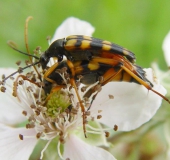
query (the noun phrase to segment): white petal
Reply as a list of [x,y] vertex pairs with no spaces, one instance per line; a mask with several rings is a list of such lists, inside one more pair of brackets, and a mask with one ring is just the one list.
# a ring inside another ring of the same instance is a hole
[[55,32],[54,36],[51,41],[51,43],[56,40],[60,38],[62,38],[66,37],[70,35],[84,35],[91,36],[93,33],[95,29],[94,28],[91,24],[87,22],[74,17],[70,17],[68,18],[59,26]]
[[69,158],[71,160],[115,160],[115,158],[110,153],[103,149],[98,147],[92,146],[86,143],[80,139],[75,136],[71,135],[69,135],[71,136],[67,139],[65,144],[64,145],[64,156],[63,154],[64,159]]
[[[102,87],[102,91],[98,94],[92,106],[91,111],[92,112],[97,112],[97,110],[102,110],[101,115],[103,116],[102,117],[99,121],[113,128],[115,124],[116,126],[117,124],[119,130],[127,131],[135,129],[140,126],[144,123],[150,120],[159,108],[161,104],[162,100],[162,98],[156,94],[151,91],[148,91],[144,86],[133,83],[119,82],[111,82]],[[154,89],[164,95],[166,94],[166,90],[157,82],[157,83],[154,82],[152,70],[148,69],[149,70],[146,70],[148,77],[148,78],[154,85],[153,89]],[[109,99],[109,95],[113,95],[115,99]]]
[[[0,159],[7,160],[28,160],[37,142],[37,139],[35,138],[25,138],[24,140],[20,140],[18,135],[20,134],[32,136],[35,135],[35,131],[32,129],[27,130],[24,128],[12,128],[6,127],[6,129],[5,130],[0,132]],[[1,130],[1,125],[0,128]]]
[[[22,113],[22,109],[19,106],[19,102],[17,102],[17,98],[16,98],[12,96],[12,92],[13,86],[12,88],[13,82],[13,81],[9,79],[7,81],[8,85],[5,86],[7,89],[5,93],[0,92],[0,111],[1,109],[0,116],[0,123],[2,123],[10,125],[16,124],[21,122],[25,120],[25,117],[20,113]],[[0,78],[4,73],[7,76],[16,71],[16,69],[8,68],[1,68],[0,71]]]
[[162,47],[164,52],[165,60],[168,66],[170,66],[170,30],[169,32],[166,36],[163,42],[163,46]]

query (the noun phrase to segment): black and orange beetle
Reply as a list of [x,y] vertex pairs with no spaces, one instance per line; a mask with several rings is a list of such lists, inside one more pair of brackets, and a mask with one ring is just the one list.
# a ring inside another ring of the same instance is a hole
[[[70,76],[70,83],[75,90],[77,97],[78,98],[83,116],[83,128],[86,137],[86,130],[85,128],[86,118],[85,114],[86,110],[79,95],[76,84],[77,76],[82,75],[81,83],[88,85],[94,83],[98,81],[99,77],[102,77],[102,82],[100,82],[101,86],[102,86],[112,81],[119,81],[134,82],[142,85],[146,87],[147,89],[152,91],[170,103],[170,101],[164,96],[158,92],[152,89],[153,87],[152,83],[145,77],[145,71],[140,67],[134,64],[136,59],[134,54],[130,51],[122,47],[110,42],[86,36],[80,35],[72,35],[72,36],[54,41],[44,53],[39,58],[35,56],[33,57],[39,60],[36,62],[31,65],[33,66],[37,64],[40,63],[42,67],[45,71],[43,81],[47,83],[44,89],[46,93],[50,93],[57,90],[62,88],[63,86],[60,81],[62,80],[58,73],[55,72],[56,69],[60,69],[64,66],[66,67]],[[49,67],[47,65],[51,58],[57,58],[58,61]],[[51,86],[53,83],[58,84],[57,88]],[[64,62],[63,60],[64,55],[68,59]],[[90,94],[94,91],[91,90],[89,94]],[[4,81],[10,77],[9,75]],[[15,50],[18,50],[13,47]],[[25,67],[24,69],[29,67]]]
[[[42,55],[40,58],[40,62],[43,68],[45,68],[51,57],[55,57],[58,59],[58,63],[59,62],[63,60],[63,56],[66,56],[68,60],[73,61],[71,62],[82,60],[91,60],[91,58],[95,56],[99,57],[110,58],[107,56],[114,54],[118,54],[124,56],[132,63],[136,62],[135,61],[135,54],[130,51],[122,47],[108,41],[98,39],[87,36],[79,35],[73,35],[69,36],[67,38],[59,39],[53,42],[49,47]],[[103,52],[108,53],[108,55],[104,54],[103,53]]]
[[[58,83],[58,85],[61,85],[61,79],[59,75],[54,71],[57,69],[61,69],[64,65],[68,70],[69,75],[70,73],[70,81],[71,85],[75,88],[76,93],[79,100],[83,115],[83,125],[85,121],[84,115],[85,109],[81,102],[80,97],[78,93],[75,81],[77,80],[77,76],[82,75],[83,77],[81,80],[82,83],[87,84],[92,84],[96,82],[102,76],[103,80],[100,85],[102,86],[112,81],[121,81],[134,82],[142,85],[146,87],[147,89],[152,91],[157,94],[170,103],[170,101],[165,97],[158,92],[152,89],[153,85],[145,76],[145,71],[141,67],[134,64],[135,60],[135,55],[130,51],[122,47],[110,42],[86,36],[80,35],[73,35],[66,38],[57,40],[52,43],[48,49],[44,52],[40,58],[40,62],[43,68],[46,68],[48,62],[51,57],[56,57],[59,63],[54,64],[53,66],[48,69],[44,75],[44,79],[46,80],[47,84]],[[62,62],[64,56],[66,56],[67,60],[68,61]],[[51,91],[55,90],[54,87]],[[84,131],[85,133],[85,126]]]
[[[86,36],[80,35],[71,35],[66,38],[55,40],[49,47],[41,56],[39,61],[41,64],[44,70],[47,66],[48,61],[49,62],[50,58],[54,57],[58,59],[58,63],[55,64],[48,69],[44,75],[44,79],[45,79],[49,82],[54,83],[58,83],[59,79],[54,76],[58,76],[52,73],[56,68],[61,68],[62,64],[59,63],[63,60],[63,56],[66,56],[67,60],[67,68],[69,68],[71,77],[71,81],[76,89],[75,82],[76,78],[75,75],[85,75],[82,82],[87,84],[87,81],[92,84],[93,83],[97,80],[99,76],[103,76],[104,80],[102,84],[103,85],[111,81],[126,81],[130,82],[133,81],[139,84],[143,85],[149,90],[151,90],[169,102],[169,100],[162,95],[152,89],[153,86],[150,81],[146,79],[145,75],[145,71],[140,67],[134,64],[136,59],[134,53],[120,46],[115,44],[108,41],[98,39]],[[120,75],[125,77],[120,79]],[[88,67],[92,65],[94,67]]]

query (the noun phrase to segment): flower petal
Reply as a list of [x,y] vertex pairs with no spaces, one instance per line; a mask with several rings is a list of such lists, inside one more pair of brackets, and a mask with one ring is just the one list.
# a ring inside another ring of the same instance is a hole
[[71,160],[103,160],[115,160],[115,158],[110,153],[103,149],[98,147],[92,146],[86,143],[80,139],[75,136],[71,135],[70,135],[68,139],[67,139],[65,144],[64,145],[64,156],[63,154],[64,159],[69,158]]
[[[103,116],[102,117],[99,121],[104,124],[108,125],[108,126],[113,128],[115,124],[116,126],[117,124],[119,130],[127,131],[135,129],[151,119],[156,112],[159,108],[161,104],[162,100],[162,98],[156,94],[151,91],[148,91],[143,85],[139,85],[134,83],[120,82],[111,82],[102,87],[102,91],[98,94],[91,108],[91,112],[97,112],[98,110],[102,110],[101,115]],[[166,94],[166,90],[159,83],[155,81],[154,77],[153,79],[153,74],[151,69],[148,69],[144,71],[146,71],[147,77],[154,85],[153,89],[164,95]],[[114,97],[113,99],[109,99],[109,95],[113,95]],[[97,115],[99,113],[96,113],[96,117]]]
[[[13,85],[13,81],[9,79],[5,82],[9,84],[5,86],[7,88],[5,93],[0,92],[0,111],[1,109],[0,116],[0,123],[8,124],[9,125],[13,125],[21,122],[25,120],[25,117],[20,113],[22,113],[22,109],[19,107],[19,103],[16,98],[12,96]],[[16,69],[8,68],[1,68],[0,71],[0,78],[5,72],[6,76],[7,76],[16,71]]]
[[164,39],[162,48],[163,48],[165,59],[166,62],[169,67],[170,65],[170,30],[169,32]]
[[6,160],[17,160],[21,159],[24,160],[28,160],[37,142],[37,139],[35,138],[25,138],[24,140],[20,140],[18,136],[20,134],[32,136],[35,135],[35,131],[32,129],[26,130],[25,128],[21,128],[13,129],[15,128],[6,127],[6,129],[4,129],[4,127],[3,125],[1,128],[1,124],[0,126],[0,130],[3,129],[5,130],[0,132],[0,155],[1,159]]
[[51,41],[51,43],[56,40],[60,38],[62,38],[66,37],[70,35],[84,35],[91,36],[93,33],[95,29],[94,28],[91,24],[87,22],[74,17],[70,17],[68,18],[59,26],[55,32],[55,33]]

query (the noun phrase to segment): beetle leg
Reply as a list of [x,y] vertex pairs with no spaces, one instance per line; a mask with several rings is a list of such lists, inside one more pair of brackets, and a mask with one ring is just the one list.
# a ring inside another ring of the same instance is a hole
[[148,83],[144,81],[140,78],[137,76],[127,68],[126,67],[122,65],[121,68],[124,70],[135,79],[137,80],[135,81],[138,81],[141,85],[145,86],[148,90],[150,90],[155,93],[161,97],[169,103],[170,103],[170,100],[158,92],[153,89],[152,88]]
[[[121,67],[116,73],[113,68],[111,68],[101,77],[103,77],[103,81],[100,83],[101,85],[102,86],[108,83],[109,82],[110,82],[121,72],[122,72],[123,69]],[[97,92],[92,98],[90,105],[88,108],[88,111],[90,109],[92,104],[96,97],[99,92]],[[91,93],[95,92],[93,87]]]
[[85,137],[87,138],[86,133],[86,126],[85,128],[86,120],[85,109],[82,103],[82,101],[78,92],[77,87],[75,81],[75,77],[74,79],[75,75],[75,72],[73,63],[71,61],[67,60],[67,64],[71,72],[71,76],[73,77],[70,78],[70,82],[71,84],[74,88],[79,102],[81,109],[83,116],[82,114],[83,120],[83,128]]
[[38,86],[39,88],[40,86],[40,84],[33,81],[27,78],[26,76],[22,75],[18,75],[15,81],[14,80],[13,92],[13,96],[16,97],[17,97],[17,98],[20,102],[20,99],[17,92],[18,82],[19,78],[22,78],[24,80],[29,81],[29,82],[34,84]]
[[58,64],[59,63],[55,63],[48,69],[47,70],[44,75],[44,79],[52,83],[55,83],[55,81],[47,77],[57,68]]
[[110,81],[114,80],[115,77],[121,72],[122,72],[123,69],[121,68],[117,71],[114,70],[114,68],[111,68],[102,76],[104,80],[103,80],[101,84],[102,86],[108,83],[108,82],[112,82]]

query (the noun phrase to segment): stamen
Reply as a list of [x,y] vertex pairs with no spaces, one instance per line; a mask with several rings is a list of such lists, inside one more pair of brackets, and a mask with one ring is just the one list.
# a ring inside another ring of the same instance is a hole
[[37,107],[33,104],[29,106],[31,107],[29,108],[35,109]]
[[98,80],[100,84],[101,83],[105,80],[104,79],[103,76],[100,76]]
[[26,128],[28,129],[33,128],[35,127],[34,123],[30,123],[32,124],[26,124]]
[[102,115],[97,115],[97,119],[101,119],[102,117]]
[[100,92],[101,90],[102,89],[100,84],[97,84],[94,88],[95,91]]
[[5,79],[5,74],[3,74],[2,77],[2,79]]
[[109,99],[114,99],[114,96],[112,95],[108,95],[109,97]]
[[86,91],[86,87],[84,86],[81,88],[81,92],[85,92]]
[[23,111],[22,114],[25,116],[27,116],[27,111]]
[[85,114],[87,116],[91,115],[90,114],[90,111],[86,111]]
[[49,140],[41,152],[40,160],[42,160],[44,152],[47,148],[49,145],[51,141],[52,140]]
[[24,81],[23,80],[19,80],[18,83],[19,85],[23,85],[24,83]]
[[23,68],[21,67],[18,68],[18,73],[22,73],[23,72]]
[[58,154],[61,159],[64,159],[61,153],[60,146],[61,142],[60,144],[60,141],[59,141],[57,146]]
[[95,128],[89,125],[87,125],[88,128],[95,131],[103,131],[101,132],[105,131],[112,130],[112,128]]
[[98,110],[98,113],[101,113],[102,111],[103,110]]
[[1,92],[5,92],[6,90],[7,89],[3,86],[0,88]]
[[50,39],[51,41],[51,36],[47,36],[46,40],[48,41],[49,47],[51,43]]
[[23,140],[23,135],[19,134],[20,141],[21,140]]
[[113,127],[114,131],[116,131],[118,130],[118,126],[116,125],[114,125],[114,129]]
[[16,79],[15,78],[11,76],[10,79],[12,80]]
[[36,137],[34,136],[25,136],[21,134],[19,134],[19,138],[20,140],[24,140],[26,138],[30,138],[31,139]]
[[88,91],[99,83],[99,81],[97,81],[97,82],[87,87],[85,92],[83,93],[82,97],[84,97],[84,96]]
[[21,63],[21,61],[17,61],[16,64],[19,66]]
[[103,132],[101,131],[96,131],[86,130],[87,133],[96,134],[103,134]]
[[1,80],[0,83],[0,85],[3,85],[4,84]]
[[41,137],[42,133],[37,133],[36,136],[37,140],[38,139]]
[[110,136],[110,133],[109,132],[105,132],[105,136],[108,137]]

